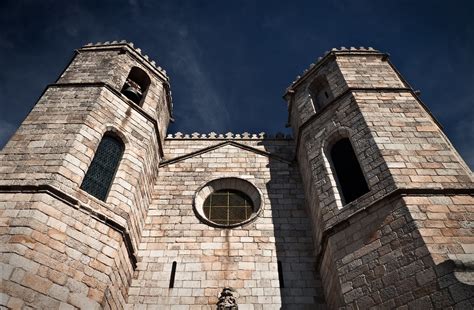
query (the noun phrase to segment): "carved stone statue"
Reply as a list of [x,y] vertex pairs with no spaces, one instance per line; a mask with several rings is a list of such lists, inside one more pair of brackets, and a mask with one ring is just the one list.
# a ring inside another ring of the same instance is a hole
[[220,294],[219,299],[217,305],[217,310],[235,310],[239,309],[237,304],[236,299],[233,295],[233,292],[236,292],[231,288],[227,287],[226,286]]

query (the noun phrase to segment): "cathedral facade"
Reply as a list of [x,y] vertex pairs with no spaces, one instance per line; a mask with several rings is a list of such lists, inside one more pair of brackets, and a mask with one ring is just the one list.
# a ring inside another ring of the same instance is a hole
[[117,41],[87,45],[79,49],[56,82],[47,86],[40,99],[0,154],[1,284],[0,305],[13,309],[254,309],[471,309],[474,304],[474,189],[471,171],[448,140],[435,118],[389,60],[387,54],[370,48],[342,48],[329,51],[299,77],[285,91],[292,136],[243,133],[167,134],[167,127],[173,119],[170,86],[166,72],[130,43]]

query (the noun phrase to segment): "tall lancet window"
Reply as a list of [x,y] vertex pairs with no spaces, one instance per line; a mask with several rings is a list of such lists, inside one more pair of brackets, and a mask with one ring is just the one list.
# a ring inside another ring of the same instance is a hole
[[330,152],[331,160],[337,179],[340,191],[346,204],[351,202],[358,198],[369,191],[369,189],[361,168],[350,141],[348,138],[342,138],[332,145]]
[[100,143],[89,168],[84,178],[80,188],[99,199],[105,201],[124,151],[124,143],[117,137],[110,133],[106,133],[103,137]]

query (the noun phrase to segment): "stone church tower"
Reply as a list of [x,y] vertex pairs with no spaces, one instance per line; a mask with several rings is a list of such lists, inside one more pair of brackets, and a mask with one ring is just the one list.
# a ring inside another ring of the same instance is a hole
[[1,306],[13,309],[253,309],[322,309],[417,308],[470,309],[474,303],[474,206],[472,174],[421,100],[388,60],[388,55],[369,48],[333,49],[288,87],[285,96],[294,137],[262,134],[165,134],[173,112],[167,73],[127,41],[90,44],[79,49],[57,81],[48,86],[22,125],[0,153]]

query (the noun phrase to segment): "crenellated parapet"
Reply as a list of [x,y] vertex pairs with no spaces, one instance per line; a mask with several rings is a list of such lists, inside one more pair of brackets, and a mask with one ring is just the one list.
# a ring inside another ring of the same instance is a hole
[[305,69],[301,75],[297,75],[294,81],[288,86],[287,91],[289,91],[308,75],[328,59],[331,55],[335,55],[337,54],[341,55],[346,54],[358,55],[365,54],[379,54],[388,55],[381,52],[377,50],[372,47],[352,47],[347,48],[343,46],[339,48],[333,48],[329,51],[325,51],[324,55],[317,58],[315,62],[310,64],[309,68]]
[[150,59],[148,55],[144,54],[140,48],[135,47],[133,42],[129,42],[125,40],[121,40],[119,41],[112,41],[100,42],[92,43],[88,43],[82,48],[98,48],[105,47],[107,48],[120,46],[124,46],[124,45],[128,47],[146,60],[150,65],[161,73],[165,76],[168,81],[170,79],[168,78],[166,70],[159,66],[157,66],[155,61]]
[[192,139],[222,140],[291,140],[294,138],[290,135],[279,132],[275,134],[268,134],[264,132],[258,133],[259,134],[245,132],[243,133],[235,133],[229,132],[224,134],[222,133],[217,133],[213,132],[209,133],[199,133],[195,132],[191,134],[176,132],[178,133],[168,134],[166,138],[167,140],[174,139],[179,139],[183,140]]

